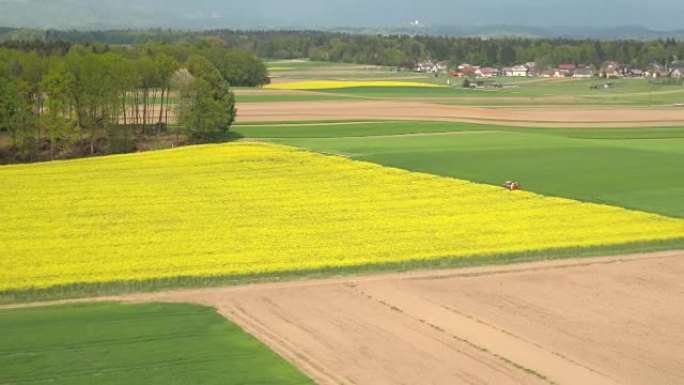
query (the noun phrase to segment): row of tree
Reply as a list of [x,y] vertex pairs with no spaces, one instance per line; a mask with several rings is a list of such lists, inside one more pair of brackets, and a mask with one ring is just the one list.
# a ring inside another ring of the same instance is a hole
[[258,85],[267,81],[265,65],[251,54],[209,45],[154,45],[111,48],[105,44],[74,45],[65,50],[63,43],[37,45],[28,44],[11,48],[0,48],[0,162],[31,161],[105,153],[134,152],[152,139],[167,134],[177,140],[201,141],[228,130],[236,117],[235,101],[230,85]]
[[308,31],[236,31],[228,30],[200,31],[175,31],[153,30],[141,31],[125,30],[121,31],[25,31],[21,34],[15,31],[11,36],[37,39],[48,42],[68,41],[80,43],[99,41],[112,44],[167,43],[210,41],[221,46],[247,50],[260,57],[278,59],[307,58],[315,60],[409,67],[424,59],[442,60],[457,63],[467,62],[485,66],[507,66],[534,61],[554,66],[564,63],[592,64],[598,67],[604,62],[612,60],[644,68],[653,63],[665,64],[670,61],[684,58],[684,41],[672,39],[647,41],[635,40],[586,40],[505,38],[491,39],[452,37],[394,35],[364,35]]
[[226,42],[226,46],[247,49],[262,57],[277,58],[288,58],[307,57],[313,60],[334,61],[409,67],[424,59],[447,61],[457,64],[466,62],[484,66],[507,66],[534,61],[553,66],[565,63],[594,65],[600,67],[604,62],[612,60],[641,67],[645,67],[653,63],[664,63],[684,57],[684,41],[677,41],[673,39],[649,41],[626,40],[608,41],[590,40],[506,38],[492,39],[396,35],[392,36],[333,34],[317,32],[258,32],[242,33],[230,31],[213,31]]

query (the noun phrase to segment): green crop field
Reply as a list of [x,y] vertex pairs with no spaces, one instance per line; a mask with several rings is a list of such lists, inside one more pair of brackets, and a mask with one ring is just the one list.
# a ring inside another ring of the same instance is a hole
[[283,95],[275,94],[266,94],[258,95],[251,94],[253,95],[236,95],[236,103],[255,103],[278,102],[296,102],[319,101],[332,101],[339,100],[352,101],[357,99],[352,96],[346,95],[336,95],[332,94],[328,95],[314,94],[309,95],[303,94],[294,95],[282,94]]
[[[253,124],[241,125],[234,127],[233,131],[236,135],[248,138],[339,138],[360,136],[361,137],[384,135],[393,135],[448,132],[455,131],[465,131],[474,129],[473,124],[442,122],[402,122],[370,121],[368,122],[325,122],[266,124]],[[491,128],[496,130],[497,126],[480,126],[474,128],[480,130]]]
[[307,377],[237,326],[221,317],[213,309],[185,304],[160,304],[126,305],[105,303],[71,306],[38,308],[0,311],[0,384],[32,384],[75,385],[110,384],[142,385],[203,384],[239,385],[250,384],[295,385],[314,384]]
[[[277,142],[350,157],[394,167],[493,184],[499,184],[510,179],[517,179],[529,190],[545,194],[614,205],[677,217],[684,217],[684,162],[684,128],[586,129],[509,128],[501,126],[430,122],[375,122],[360,124],[242,127],[236,131],[244,137],[267,138]],[[450,135],[434,135],[450,131],[467,131]],[[469,131],[487,131],[476,134]]]

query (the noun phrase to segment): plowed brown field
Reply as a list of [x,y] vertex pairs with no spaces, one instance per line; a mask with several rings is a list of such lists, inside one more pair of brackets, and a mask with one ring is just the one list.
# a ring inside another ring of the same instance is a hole
[[636,127],[675,126],[684,125],[684,108],[674,107],[627,107],[623,106],[603,107],[547,107],[542,109],[531,107],[496,107],[454,106],[406,101],[333,101],[329,102],[276,102],[243,104],[239,106],[239,122],[273,121],[357,120],[422,120],[482,123],[515,126],[542,127]]

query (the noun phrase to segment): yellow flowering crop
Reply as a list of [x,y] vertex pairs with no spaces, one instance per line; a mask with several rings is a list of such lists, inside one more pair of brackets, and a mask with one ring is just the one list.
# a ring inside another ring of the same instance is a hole
[[316,80],[314,81],[306,81],[286,83],[276,84],[271,84],[264,87],[268,89],[285,90],[310,90],[333,89],[364,87],[408,87],[439,88],[444,86],[428,83],[413,82],[391,81],[330,81]]
[[295,270],[500,253],[577,246],[589,246],[684,237],[684,220],[524,192],[512,192],[496,187],[400,170],[276,145],[253,143],[237,143],[188,147],[173,150],[0,168],[0,290],[43,288],[74,283],[137,280],[183,276],[212,276]]

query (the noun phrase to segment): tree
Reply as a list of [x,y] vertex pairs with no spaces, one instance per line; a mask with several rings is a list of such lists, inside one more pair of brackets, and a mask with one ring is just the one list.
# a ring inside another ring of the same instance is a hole
[[[136,118],[136,124],[142,125],[141,133],[145,135],[150,115],[150,90],[155,88],[158,83],[157,80],[157,73],[154,61],[151,57],[146,55],[139,58],[136,62],[136,67],[139,80],[140,88],[135,95],[135,104],[134,111]],[[140,116],[140,106],[142,103],[142,116]]]
[[234,95],[230,90],[229,85],[214,66],[206,58],[199,56],[192,56],[186,64],[188,72],[194,76],[187,85],[180,89],[181,98],[178,107],[178,121],[187,136],[191,139],[197,141],[207,140],[216,134],[223,133],[228,131],[236,116],[235,102]]
[[238,50],[233,50],[217,47],[211,47],[201,52],[203,56],[209,59],[214,66],[228,83],[232,85],[247,86],[255,87],[260,86],[269,82],[267,70],[263,62],[249,52]]
[[34,120],[35,116],[32,110],[32,105],[28,101],[28,85],[21,81],[0,74],[0,129],[6,130],[9,134],[11,138],[13,148],[21,153],[24,157],[32,155],[31,146],[34,140],[30,132],[34,126]]
[[498,62],[504,65],[512,65],[516,63],[516,52],[513,46],[508,44],[499,47]]
[[77,130],[89,132],[90,153],[95,155],[95,143],[107,127],[113,124],[118,124],[119,114],[121,104],[120,99],[124,93],[125,84],[121,84],[121,71],[125,68],[121,57],[113,53],[98,54],[75,52],[67,56],[58,71],[58,75],[64,78],[63,87],[59,90],[65,94],[59,96],[67,99],[76,122]]
[[46,111],[41,117],[41,123],[45,128],[48,136],[50,147],[50,159],[54,159],[55,154],[64,149],[72,143],[77,134],[77,126],[72,118],[70,107],[70,96],[69,91],[72,81],[71,74],[64,70],[64,68],[59,68],[48,73],[44,78],[42,87],[49,96],[46,102]]
[[168,125],[168,109],[169,109],[171,81],[173,74],[178,70],[179,64],[177,60],[170,56],[162,53],[156,57],[154,61],[157,81],[158,80],[161,90],[160,105],[158,118],[155,130],[155,133],[158,134],[158,127],[161,125]]

